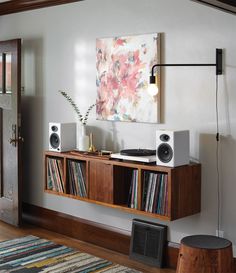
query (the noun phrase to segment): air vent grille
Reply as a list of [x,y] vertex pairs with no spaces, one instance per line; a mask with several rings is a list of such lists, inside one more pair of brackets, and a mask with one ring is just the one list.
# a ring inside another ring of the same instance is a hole
[[133,240],[134,240],[133,248],[133,252],[138,254],[141,255],[145,255],[146,243],[146,230],[141,226],[137,224],[134,230]]
[[149,229],[151,230],[147,231],[147,239],[145,252],[145,256],[151,257],[154,258],[158,258],[159,249],[160,251],[161,249],[161,245],[159,243],[161,238],[160,233],[160,232],[155,231],[157,230]]
[[130,258],[149,264],[153,266],[162,267],[163,265],[163,255],[164,247],[166,243],[166,236],[167,226],[157,224],[136,219],[133,220],[132,233],[130,251]]

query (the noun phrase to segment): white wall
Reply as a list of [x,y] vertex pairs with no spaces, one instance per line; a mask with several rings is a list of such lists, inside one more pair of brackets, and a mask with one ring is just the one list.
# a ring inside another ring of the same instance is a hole
[[[215,63],[215,47],[224,48],[225,74],[219,78],[219,99],[221,142],[221,209],[222,213],[221,228],[225,233],[225,237],[231,240],[236,246],[236,208],[235,203],[236,185],[235,181],[236,173],[235,163],[236,159],[236,106],[236,56],[235,52],[236,46],[235,32],[236,26],[236,16],[203,6],[187,0],[128,0],[111,1],[107,0],[88,0],[81,2],[0,17],[0,38],[4,40],[18,37],[23,38],[23,84],[25,88],[23,99],[23,117],[25,140],[25,154],[24,158],[25,170],[24,200],[30,203],[130,231],[133,215],[121,211],[43,193],[43,151],[48,148],[48,121],[76,121],[76,117],[72,109],[57,90],[62,89],[68,90],[83,112],[96,100],[95,69],[95,41],[97,37],[108,37],[131,34],[158,32],[163,33],[163,41],[162,60],[167,63]],[[96,146],[108,149],[132,148],[134,147],[155,148],[155,129],[160,128],[173,128],[182,129],[189,128],[191,132],[191,156],[200,160],[202,164],[202,210],[200,214],[178,220],[171,223],[166,223],[169,227],[169,240],[177,242],[185,235],[194,234],[214,234],[217,227],[217,188],[215,151],[216,147],[215,138],[216,125],[215,106],[215,69],[210,67],[188,68],[165,68],[163,80],[163,100],[162,111],[164,120],[163,124],[114,123],[96,120],[94,110],[89,120],[90,129],[95,132]],[[146,218],[156,222],[160,221]]]

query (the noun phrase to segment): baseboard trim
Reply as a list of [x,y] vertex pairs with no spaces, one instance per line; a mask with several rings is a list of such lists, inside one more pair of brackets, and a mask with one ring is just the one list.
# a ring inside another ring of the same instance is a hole
[[130,236],[124,234],[118,233],[118,231],[105,225],[101,225],[91,221],[86,220],[72,216],[59,212],[47,209],[26,203],[23,203],[23,221],[46,229],[52,231],[74,238],[83,241],[90,243],[112,250],[128,255],[129,251],[128,247],[130,243]]
[[[129,254],[130,238],[130,234],[124,234],[121,230],[101,224],[86,220],[59,212],[47,209],[27,203],[23,203],[23,221],[37,226],[52,231],[77,239],[83,241],[105,248],[127,255]],[[176,268],[179,250],[179,245],[169,242],[166,249],[165,262],[166,266],[172,268]]]

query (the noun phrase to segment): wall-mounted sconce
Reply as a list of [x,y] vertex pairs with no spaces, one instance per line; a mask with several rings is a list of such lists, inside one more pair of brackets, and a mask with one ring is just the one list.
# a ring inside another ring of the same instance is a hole
[[157,75],[154,75],[155,71],[154,73],[155,68],[159,67],[172,66],[212,66],[216,67],[216,75],[221,75],[222,73],[222,49],[216,49],[216,63],[212,64],[157,64],[153,65],[151,72],[149,88],[148,86],[148,92],[153,96],[157,94],[159,90],[158,89],[158,81],[159,79]]

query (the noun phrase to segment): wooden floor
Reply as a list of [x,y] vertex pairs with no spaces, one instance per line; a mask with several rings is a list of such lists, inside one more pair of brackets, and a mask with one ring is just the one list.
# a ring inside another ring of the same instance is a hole
[[81,251],[86,252],[91,254],[129,267],[134,268],[141,271],[145,273],[174,273],[176,270],[166,269],[160,269],[148,266],[129,259],[128,256],[112,251],[99,247],[74,239],[70,238],[66,236],[33,226],[25,225],[21,228],[16,228],[4,223],[0,221],[0,241],[8,240],[11,239],[27,235],[34,235],[43,238],[51,240],[57,243],[72,247]]

